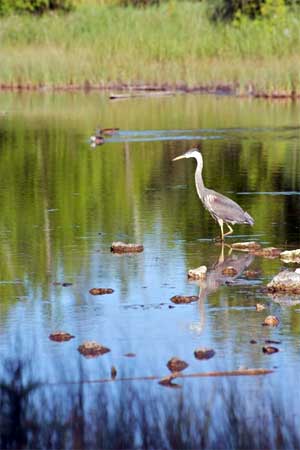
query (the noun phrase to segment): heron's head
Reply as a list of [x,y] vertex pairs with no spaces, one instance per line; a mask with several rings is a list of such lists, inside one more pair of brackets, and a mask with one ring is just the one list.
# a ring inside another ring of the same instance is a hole
[[200,157],[202,160],[202,156],[201,154],[197,148],[192,148],[183,154],[179,156],[172,159],[172,161],[174,161],[185,158],[196,158],[198,160]]

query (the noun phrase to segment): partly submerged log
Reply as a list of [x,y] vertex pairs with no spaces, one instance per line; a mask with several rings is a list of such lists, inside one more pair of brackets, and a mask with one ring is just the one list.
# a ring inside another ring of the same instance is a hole
[[110,100],[121,99],[135,98],[144,97],[152,97],[171,96],[176,95],[176,92],[172,91],[157,91],[153,92],[145,91],[144,92],[140,91],[138,92],[130,92],[123,94],[110,93],[109,98]]
[[292,272],[285,270],[287,271],[282,271],[277,274],[271,281],[267,286],[268,292],[287,292],[295,294],[300,294],[300,274],[296,272]]
[[258,243],[254,241],[250,241],[248,242],[240,242],[231,244],[231,248],[236,250],[245,251],[253,251],[261,248],[261,245]]

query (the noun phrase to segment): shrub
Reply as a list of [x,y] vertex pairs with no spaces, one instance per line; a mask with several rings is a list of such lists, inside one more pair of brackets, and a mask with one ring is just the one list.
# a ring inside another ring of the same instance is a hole
[[69,11],[73,6],[73,0],[0,0],[0,15],[4,15],[14,13],[35,13],[40,14],[50,10],[58,10]]

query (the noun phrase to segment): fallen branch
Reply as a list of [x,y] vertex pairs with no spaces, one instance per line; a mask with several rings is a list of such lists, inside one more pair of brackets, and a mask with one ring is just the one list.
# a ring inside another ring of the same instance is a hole
[[[224,371],[202,372],[197,373],[185,374],[178,372],[171,374],[172,380],[176,378],[194,378],[211,377],[244,376],[248,376],[265,375],[270,374],[275,371],[271,369],[265,369],[259,368],[257,369],[244,369],[228,371]],[[80,381],[62,382],[54,383],[50,383],[51,385],[66,384],[82,384],[105,383],[114,382],[118,381],[122,382],[135,381],[147,381],[160,380],[165,377],[153,375],[155,376],[126,377],[114,378],[105,378],[93,380]]]

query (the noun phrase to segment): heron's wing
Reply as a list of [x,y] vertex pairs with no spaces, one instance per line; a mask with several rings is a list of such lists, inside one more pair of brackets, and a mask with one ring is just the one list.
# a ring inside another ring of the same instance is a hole
[[225,222],[236,223],[248,223],[248,214],[244,212],[242,208],[235,202],[229,198],[223,195],[211,190],[210,189],[205,197],[205,205],[209,211],[215,219],[221,219]]

